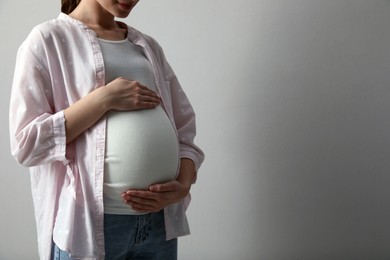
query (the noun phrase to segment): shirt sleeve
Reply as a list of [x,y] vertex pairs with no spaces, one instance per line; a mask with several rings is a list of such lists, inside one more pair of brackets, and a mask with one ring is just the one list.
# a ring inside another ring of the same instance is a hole
[[33,31],[21,46],[18,51],[10,100],[9,119],[11,152],[15,159],[21,164],[29,167],[52,162],[57,160],[66,161],[66,142],[65,121],[63,111],[55,111],[54,101],[53,103],[52,83],[45,45],[42,37],[39,32]]

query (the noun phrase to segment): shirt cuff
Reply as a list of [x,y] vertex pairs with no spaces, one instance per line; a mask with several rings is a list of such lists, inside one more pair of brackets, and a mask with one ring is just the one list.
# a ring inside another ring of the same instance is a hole
[[61,111],[53,115],[52,126],[53,138],[54,146],[51,151],[51,152],[56,160],[65,162],[67,161],[66,156],[66,137],[65,120],[64,113],[65,112]]

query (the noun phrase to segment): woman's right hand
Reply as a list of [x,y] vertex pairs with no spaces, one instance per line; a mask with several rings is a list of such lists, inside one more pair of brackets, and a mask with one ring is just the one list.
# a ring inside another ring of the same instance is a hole
[[96,89],[64,110],[66,133],[66,140],[67,144],[71,142],[95,123],[109,110],[119,110],[124,111],[146,109],[154,108],[160,104],[160,98],[157,94],[146,87],[135,81],[129,80],[122,78],[117,78],[105,86]]
[[105,92],[105,96],[106,100],[107,110],[119,110],[124,111],[145,109],[149,109],[154,108],[159,105],[161,100],[159,96],[153,91],[136,81],[130,80],[120,77],[115,79],[102,88]]

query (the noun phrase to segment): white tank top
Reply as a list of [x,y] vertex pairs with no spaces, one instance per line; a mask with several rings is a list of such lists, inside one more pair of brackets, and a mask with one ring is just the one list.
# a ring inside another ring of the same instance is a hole
[[[156,108],[136,111],[110,111],[107,115],[107,128],[105,162],[104,191],[104,209],[107,214],[140,214],[122,201],[121,194],[128,189],[147,189],[151,184],[164,182],[175,179],[179,163],[179,146],[177,136],[172,123],[161,105]],[[111,41],[99,39],[104,59],[106,79],[107,83],[118,77],[122,77],[137,81],[151,89],[156,90],[155,80],[151,64],[145,56],[140,46],[135,45],[128,40],[118,41]]]

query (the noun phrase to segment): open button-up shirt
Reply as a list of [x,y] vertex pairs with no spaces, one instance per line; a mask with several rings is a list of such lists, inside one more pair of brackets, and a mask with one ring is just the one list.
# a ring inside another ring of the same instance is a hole
[[[72,257],[86,259],[104,259],[103,204],[103,188],[106,118],[104,117],[70,144],[66,145],[66,135],[64,113],[65,109],[95,89],[105,85],[105,72],[103,59],[96,33],[81,22],[61,13],[58,18],[36,26],[22,44],[18,51],[10,105],[10,132],[12,153],[18,162],[25,166],[29,167],[38,236],[38,246],[41,259],[50,259],[53,240],[61,248],[71,253]],[[175,125],[180,146],[180,157],[193,160],[197,170],[204,159],[203,152],[193,143],[196,132],[194,112],[173,71],[165,59],[162,49],[154,39],[128,26],[128,40],[142,47],[146,56],[153,66],[157,87],[162,100],[162,104],[171,121]],[[164,209],[167,240],[190,233],[185,213],[189,200],[189,196],[182,201]]]

